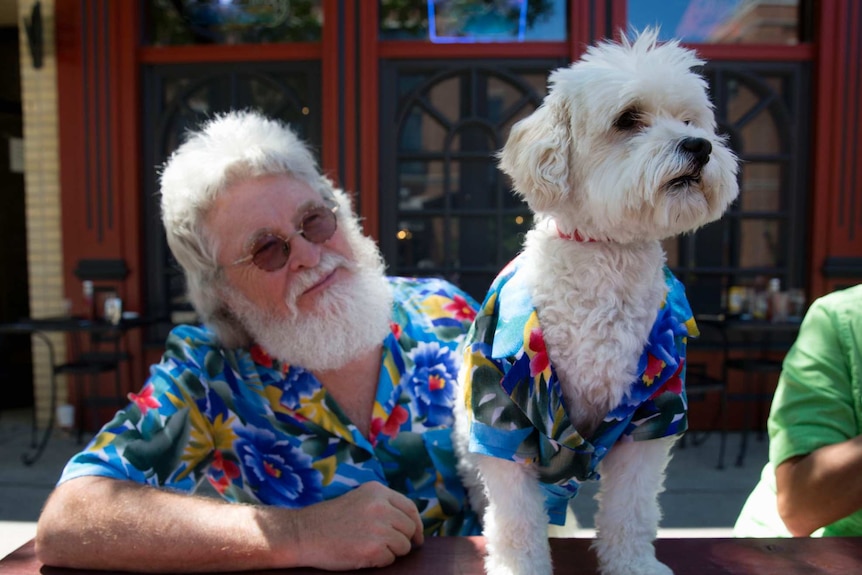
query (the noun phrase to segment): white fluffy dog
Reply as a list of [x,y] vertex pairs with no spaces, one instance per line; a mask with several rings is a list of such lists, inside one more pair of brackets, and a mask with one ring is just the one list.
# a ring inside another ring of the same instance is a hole
[[473,500],[483,507],[488,574],[548,575],[553,572],[547,535],[547,519],[559,523],[580,481],[601,478],[594,548],[604,575],[666,575],[672,571],[656,559],[653,545],[661,513],[658,502],[673,441],[686,429],[686,401],[683,389],[686,338],[696,330],[681,284],[667,270],[660,240],[692,230],[719,218],[738,194],[736,158],[718,134],[705,80],[691,69],[704,63],[676,42],[658,43],[655,30],[647,30],[632,41],[606,42],[590,48],[580,61],[551,73],[549,95],[534,113],[515,125],[500,156],[500,166],[536,214],[536,226],[528,233],[523,251],[496,279],[466,342],[456,434],[462,469]]

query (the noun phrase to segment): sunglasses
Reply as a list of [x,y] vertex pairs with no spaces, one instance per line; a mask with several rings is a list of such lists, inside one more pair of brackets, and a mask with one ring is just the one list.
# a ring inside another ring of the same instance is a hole
[[255,240],[249,254],[233,262],[231,266],[243,264],[250,261],[260,269],[269,272],[277,271],[285,266],[289,258],[291,250],[290,242],[295,236],[300,235],[309,242],[316,244],[320,244],[330,239],[337,229],[336,206],[332,207],[324,206],[316,206],[304,213],[296,231],[285,237],[272,233],[263,234]]

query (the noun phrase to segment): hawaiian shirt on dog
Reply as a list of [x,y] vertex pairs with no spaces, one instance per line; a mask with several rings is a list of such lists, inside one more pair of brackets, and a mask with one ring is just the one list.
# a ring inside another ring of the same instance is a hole
[[460,353],[456,352],[475,315],[476,303],[470,296],[441,280],[390,278],[395,302],[390,334],[385,338],[382,363],[369,438],[363,436],[310,372],[272,359],[259,348],[229,350],[218,347],[211,331],[193,326],[177,326],[168,338],[162,362],[152,368],[150,378],[140,394],[130,394],[131,404],[106,425],[87,447],[67,464],[60,482],[86,475],[105,476],[190,492],[205,480],[228,501],[266,504],[297,508],[336,497],[363,483],[377,481],[405,494],[417,504],[427,535],[475,535],[481,530],[466,500],[466,493],[458,477],[450,434]]
[[685,342],[688,335],[696,336],[697,332],[682,284],[665,268],[668,291],[640,359],[638,376],[621,404],[609,413],[591,438],[583,438],[572,425],[566,412],[558,378],[548,358],[536,312],[520,269],[520,257],[509,264],[495,280],[466,339],[464,356],[466,379],[463,399],[470,414],[470,451],[519,462],[536,463],[552,524],[564,524],[568,500],[576,495],[581,481],[599,478],[595,469],[611,447],[619,440],[642,440],[682,434],[687,426],[687,402],[684,390]]

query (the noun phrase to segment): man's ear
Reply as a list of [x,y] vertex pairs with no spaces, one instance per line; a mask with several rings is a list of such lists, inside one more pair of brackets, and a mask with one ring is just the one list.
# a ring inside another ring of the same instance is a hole
[[570,115],[562,99],[552,93],[536,111],[513,126],[508,139],[498,156],[500,169],[512,178],[516,192],[525,198],[533,211],[545,211],[559,202],[567,193],[569,182],[569,164],[571,157]]

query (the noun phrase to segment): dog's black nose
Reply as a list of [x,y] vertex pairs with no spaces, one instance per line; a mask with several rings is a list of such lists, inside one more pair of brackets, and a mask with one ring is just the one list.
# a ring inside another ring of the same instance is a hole
[[690,137],[682,140],[679,146],[681,151],[691,156],[695,162],[702,166],[706,164],[709,160],[709,156],[712,150],[712,145],[708,140],[701,138]]

